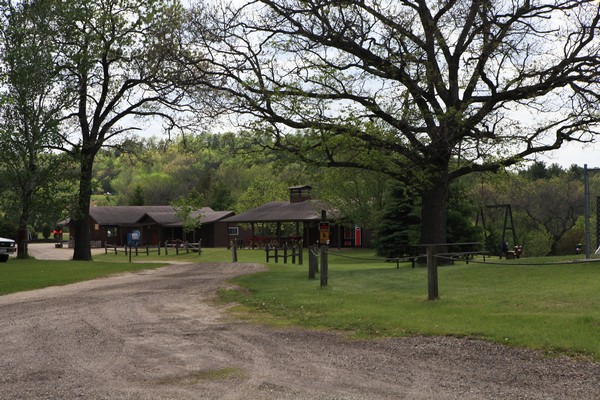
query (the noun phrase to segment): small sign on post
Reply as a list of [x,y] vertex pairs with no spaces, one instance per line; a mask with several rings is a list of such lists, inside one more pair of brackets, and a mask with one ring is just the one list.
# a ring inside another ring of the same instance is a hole
[[330,238],[330,225],[328,221],[321,221],[319,224],[320,240],[318,241],[322,244],[326,244],[329,242]]

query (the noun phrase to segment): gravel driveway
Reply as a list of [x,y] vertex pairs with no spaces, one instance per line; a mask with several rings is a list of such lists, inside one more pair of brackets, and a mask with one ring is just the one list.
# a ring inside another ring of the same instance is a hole
[[295,329],[278,329],[244,323],[227,316],[223,306],[211,302],[217,289],[228,286],[226,281],[237,275],[261,270],[262,266],[247,264],[187,264],[131,273],[70,285],[14,294],[0,297],[0,399],[526,399],[600,399],[600,365],[563,358],[545,358],[540,353],[510,348],[469,339],[422,337],[360,341],[346,340],[339,334]]

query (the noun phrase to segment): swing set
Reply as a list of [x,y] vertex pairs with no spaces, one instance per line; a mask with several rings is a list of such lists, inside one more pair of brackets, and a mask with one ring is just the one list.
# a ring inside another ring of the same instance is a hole
[[[503,255],[507,258],[519,258],[523,248],[518,244],[511,206],[510,204],[498,204],[494,205],[486,205],[485,209],[504,209],[504,217],[502,230],[501,247]],[[482,206],[477,216],[476,226],[478,225],[480,220],[484,229],[485,239],[487,244],[487,227],[484,209]],[[514,245],[513,251],[509,251],[509,247],[506,240],[507,235],[507,231],[510,231]]]

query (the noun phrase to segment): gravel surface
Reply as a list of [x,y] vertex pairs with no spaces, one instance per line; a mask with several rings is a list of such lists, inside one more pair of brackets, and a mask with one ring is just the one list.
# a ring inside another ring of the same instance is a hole
[[0,399],[560,399],[600,399],[600,364],[565,358],[546,358],[539,352],[509,348],[476,340],[439,337],[418,337],[365,341],[347,340],[340,334],[288,328],[278,329],[241,322],[224,313],[226,306],[212,303],[217,289],[228,286],[227,281],[235,276],[260,270],[262,266],[247,264],[187,264],[131,273],[70,285],[14,294],[0,297]]

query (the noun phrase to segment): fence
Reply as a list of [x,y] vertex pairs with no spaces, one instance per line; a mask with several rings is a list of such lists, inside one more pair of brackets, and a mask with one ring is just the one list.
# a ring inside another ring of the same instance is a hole
[[273,258],[277,264],[280,258],[283,258],[283,263],[287,263],[289,258],[291,258],[292,265],[296,263],[296,258],[298,258],[298,264],[301,265],[303,264],[303,244],[301,240],[299,242],[291,246],[285,245],[281,248],[275,246],[271,246],[267,244],[265,247],[266,260],[267,264]]
[[[176,256],[181,252],[185,252],[185,254],[189,254],[191,252],[197,252],[199,256],[202,253],[201,242],[196,243],[192,243],[179,240],[172,241],[165,241],[163,247],[164,255],[168,255],[170,250],[175,252]],[[127,257],[128,254],[131,262],[132,255],[138,256],[140,253],[144,253],[148,256],[152,253],[157,253],[160,257],[161,253],[161,245],[159,244],[151,246],[152,245],[138,246],[126,246],[122,247],[123,251]],[[121,248],[113,244],[105,243],[105,255],[110,251],[117,254]]]

